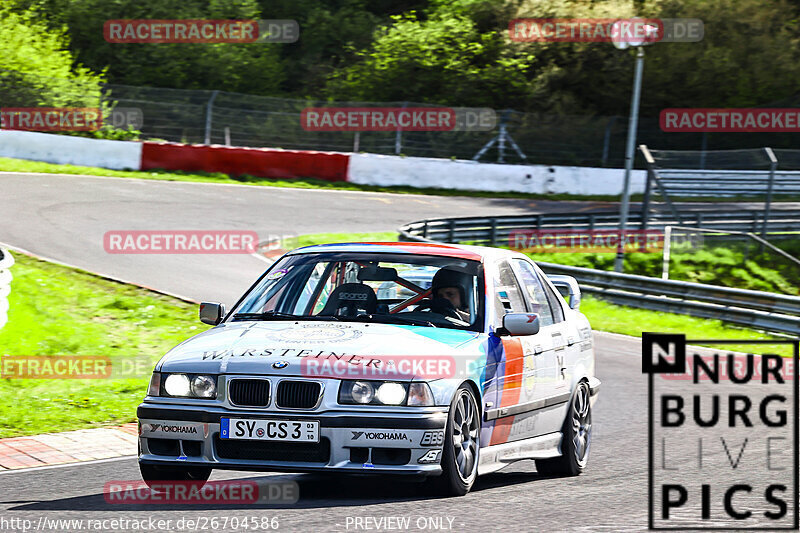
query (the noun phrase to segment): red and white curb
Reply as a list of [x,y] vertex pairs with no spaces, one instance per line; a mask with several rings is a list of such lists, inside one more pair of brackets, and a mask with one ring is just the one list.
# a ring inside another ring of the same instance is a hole
[[136,455],[137,451],[138,427],[137,423],[129,423],[121,426],[80,430],[0,439],[0,470],[14,470],[105,459]]

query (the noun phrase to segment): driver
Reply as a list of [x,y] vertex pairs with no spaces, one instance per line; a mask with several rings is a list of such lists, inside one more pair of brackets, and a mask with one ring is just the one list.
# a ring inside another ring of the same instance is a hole
[[470,314],[466,300],[466,292],[471,285],[471,276],[461,272],[444,267],[437,271],[433,278],[431,288],[433,300],[432,310],[445,314],[442,309],[442,304],[447,307],[452,306],[460,319],[468,323],[470,322]]

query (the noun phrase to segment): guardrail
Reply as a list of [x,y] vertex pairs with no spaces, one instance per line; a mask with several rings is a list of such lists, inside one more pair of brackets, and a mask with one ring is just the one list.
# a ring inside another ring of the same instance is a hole
[[570,275],[578,280],[583,292],[601,295],[606,300],[622,305],[720,320],[767,331],[796,335],[800,334],[800,297],[748,290],[731,288],[674,280],[664,280],[644,276],[595,270],[586,268],[538,262],[539,266],[548,274]]
[[[627,306],[714,319],[762,330],[796,336],[800,334],[800,297],[673,280],[664,280],[651,277],[539,262],[542,269],[548,274],[573,276],[580,283],[582,291],[599,295],[614,303]],[[510,232],[516,229],[616,229],[618,225],[618,214],[541,214],[533,215],[494,217],[467,217],[448,219],[430,219],[406,224],[399,229],[401,240],[419,241],[462,242],[493,245],[508,244]],[[735,230],[744,227],[745,231],[758,228],[763,222],[747,214],[706,212],[698,219],[708,228]],[[800,229],[800,211],[773,212],[769,222],[770,231],[795,232],[794,237]],[[680,227],[679,223],[665,223],[670,219],[662,218],[659,222]]]
[[[458,243],[463,242],[491,245],[508,244],[511,232],[520,229],[567,229],[578,230],[617,229],[619,225],[619,212],[577,214],[549,213],[530,215],[518,215],[487,217],[467,217],[427,219],[402,225],[399,231],[401,238],[408,240],[427,240]],[[643,218],[641,213],[630,213],[627,226],[631,229],[663,229],[666,225],[678,227],[686,226],[727,231],[760,233],[764,226],[764,210],[739,210],[732,212],[704,211],[682,212],[679,219],[667,213],[658,214]],[[774,209],[770,212],[766,227],[771,239],[783,237],[782,233],[795,233],[795,238],[800,230],[800,210],[782,210]]]
[[7,314],[9,306],[8,301],[8,296],[10,292],[10,284],[12,279],[12,275],[9,268],[14,264],[14,260],[10,253],[7,250],[0,248],[0,329],[4,326],[7,321]]

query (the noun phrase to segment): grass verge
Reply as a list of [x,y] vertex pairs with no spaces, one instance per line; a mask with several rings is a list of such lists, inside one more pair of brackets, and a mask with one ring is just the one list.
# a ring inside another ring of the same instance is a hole
[[[0,332],[0,355],[20,356],[65,355],[111,356],[112,366],[124,360],[146,360],[150,371],[157,360],[169,349],[183,340],[207,327],[197,321],[195,306],[148,290],[107,280],[82,271],[42,261],[15,253],[15,265],[10,269],[14,277],[9,302],[8,322]],[[0,395],[7,400],[0,403],[0,437],[76,429],[135,421],[135,407],[143,397],[150,376],[142,374],[138,377],[118,379],[0,379]]]
[[[135,358],[145,359],[149,369],[171,347],[208,327],[197,322],[195,306],[148,290],[107,280],[82,271],[42,261],[15,253],[8,324],[0,331],[0,355],[111,355],[112,363]],[[135,420],[135,408],[144,395],[149,376],[124,379],[63,380],[0,379],[0,393],[7,401],[0,403],[0,437],[6,437],[119,424]],[[688,338],[740,339],[749,340],[774,338],[759,332],[731,327],[716,321],[617,306],[586,295],[581,307],[596,330],[639,336],[644,331],[685,333]],[[396,233],[332,233],[300,236],[297,241],[300,246],[346,241],[371,241],[396,240]],[[744,345],[730,348],[746,351],[753,348]]]
[[[346,182],[332,182],[314,178],[276,179],[248,176],[232,176],[222,173],[189,172],[160,170],[146,171],[123,171],[84,166],[64,165],[0,157],[0,171],[16,172],[49,173],[151,179],[169,181],[233,184],[293,188],[380,192],[402,194],[417,194],[441,196],[455,196],[534,199],[588,201],[618,201],[618,196],[602,195],[538,194],[509,192],[470,191],[434,188],[418,188],[406,186],[383,186],[363,185]],[[632,195],[632,201],[640,201],[642,195]]]

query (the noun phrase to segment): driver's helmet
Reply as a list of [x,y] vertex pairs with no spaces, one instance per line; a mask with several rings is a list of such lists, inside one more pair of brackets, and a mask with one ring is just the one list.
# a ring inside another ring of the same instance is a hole
[[460,292],[462,307],[466,308],[468,304],[467,299],[467,295],[470,291],[472,283],[472,276],[443,266],[433,277],[431,287],[432,297],[435,298],[439,289],[451,287],[457,288]]

